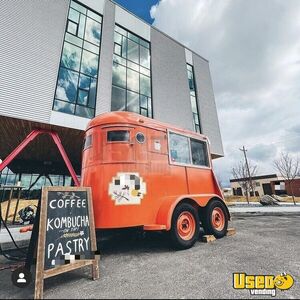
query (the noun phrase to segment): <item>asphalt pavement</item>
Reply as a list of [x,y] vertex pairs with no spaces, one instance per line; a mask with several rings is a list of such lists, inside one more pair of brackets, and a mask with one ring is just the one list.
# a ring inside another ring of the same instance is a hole
[[[263,298],[272,299],[272,296],[251,296],[248,290],[233,290],[233,272],[244,272],[248,274],[255,274],[276,275],[282,272],[287,272],[294,277],[295,282],[292,288],[286,291],[277,290],[276,298],[292,299],[300,298],[300,215],[234,217],[229,227],[235,227],[237,232],[234,236],[226,237],[208,244],[197,242],[193,248],[183,251],[172,251],[163,234],[150,234],[143,238],[132,235],[121,235],[102,244],[100,267],[100,278],[97,282],[90,279],[90,268],[86,268],[67,273],[45,280],[44,298],[63,298],[67,299],[78,298],[219,298]],[[0,292],[1,298],[33,298],[33,283],[28,288],[20,289],[12,285],[10,279],[12,270],[2,270],[0,274]],[[0,266],[6,261],[1,257]]]

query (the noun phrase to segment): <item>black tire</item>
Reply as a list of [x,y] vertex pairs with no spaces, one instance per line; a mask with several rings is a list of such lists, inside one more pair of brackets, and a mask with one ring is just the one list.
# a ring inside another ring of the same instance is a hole
[[[182,203],[177,206],[174,211],[172,217],[171,229],[169,232],[170,239],[173,247],[178,250],[182,250],[190,248],[194,245],[197,240],[199,236],[199,217],[197,212],[193,206],[187,203]],[[193,217],[195,226],[194,228],[194,232],[191,237],[187,240],[182,238],[178,232],[177,227],[177,223],[180,216],[185,212],[191,216]]]
[[[218,239],[223,237],[226,235],[228,226],[228,220],[229,218],[225,204],[222,201],[218,200],[214,200],[210,202],[209,202],[207,206],[202,210],[200,217],[205,234],[209,235],[213,235]],[[224,215],[225,221],[224,228],[221,230],[217,230],[213,225],[212,218],[212,214],[215,208],[217,208],[221,209]]]

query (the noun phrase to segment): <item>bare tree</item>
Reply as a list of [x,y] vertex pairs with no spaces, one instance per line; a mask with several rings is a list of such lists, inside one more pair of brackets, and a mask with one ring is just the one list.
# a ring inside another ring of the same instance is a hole
[[294,158],[288,153],[281,152],[279,159],[274,160],[274,164],[275,168],[279,171],[282,177],[287,181],[292,194],[292,198],[295,206],[296,204],[292,184],[294,180],[299,173],[299,158]]
[[[246,199],[249,205],[249,195],[251,190],[253,194],[254,197],[255,193],[255,189],[256,183],[253,179],[254,176],[256,176],[257,170],[257,166],[253,166],[250,162],[248,166],[249,168],[249,173],[247,166],[245,162],[240,161],[237,165],[232,168],[232,173],[233,177],[237,180],[243,191],[246,196]],[[249,174],[250,172],[250,176],[249,178]]]

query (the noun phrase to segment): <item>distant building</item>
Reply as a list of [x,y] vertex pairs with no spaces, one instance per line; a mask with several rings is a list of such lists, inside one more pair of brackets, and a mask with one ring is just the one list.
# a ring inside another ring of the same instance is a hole
[[[284,178],[279,176],[276,174],[270,174],[268,175],[253,176],[252,179],[255,183],[255,193],[257,196],[277,194],[275,195],[284,195],[282,194],[292,195],[292,189],[295,196],[300,197],[300,177],[299,177],[292,181],[291,188],[288,183]],[[238,179],[230,179],[230,184],[234,195],[243,196],[243,192],[242,188],[239,183],[245,181],[247,178],[242,178]]]
[[223,195],[227,197],[232,196],[233,196],[233,189],[231,188],[223,188],[222,191],[223,191]]

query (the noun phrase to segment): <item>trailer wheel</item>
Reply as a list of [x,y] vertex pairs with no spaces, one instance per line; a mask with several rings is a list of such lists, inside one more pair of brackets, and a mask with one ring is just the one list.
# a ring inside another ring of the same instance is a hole
[[216,200],[213,200],[206,206],[201,215],[201,218],[202,224],[204,228],[205,234],[213,235],[217,238],[221,238],[225,236],[227,232],[228,224],[228,216],[226,208],[224,203],[220,201]]
[[172,223],[170,233],[171,242],[175,248],[181,250],[190,248],[194,245],[198,238],[199,234],[199,218],[197,213],[193,206],[187,203],[183,203],[178,205],[175,209],[173,213],[172,219]]

